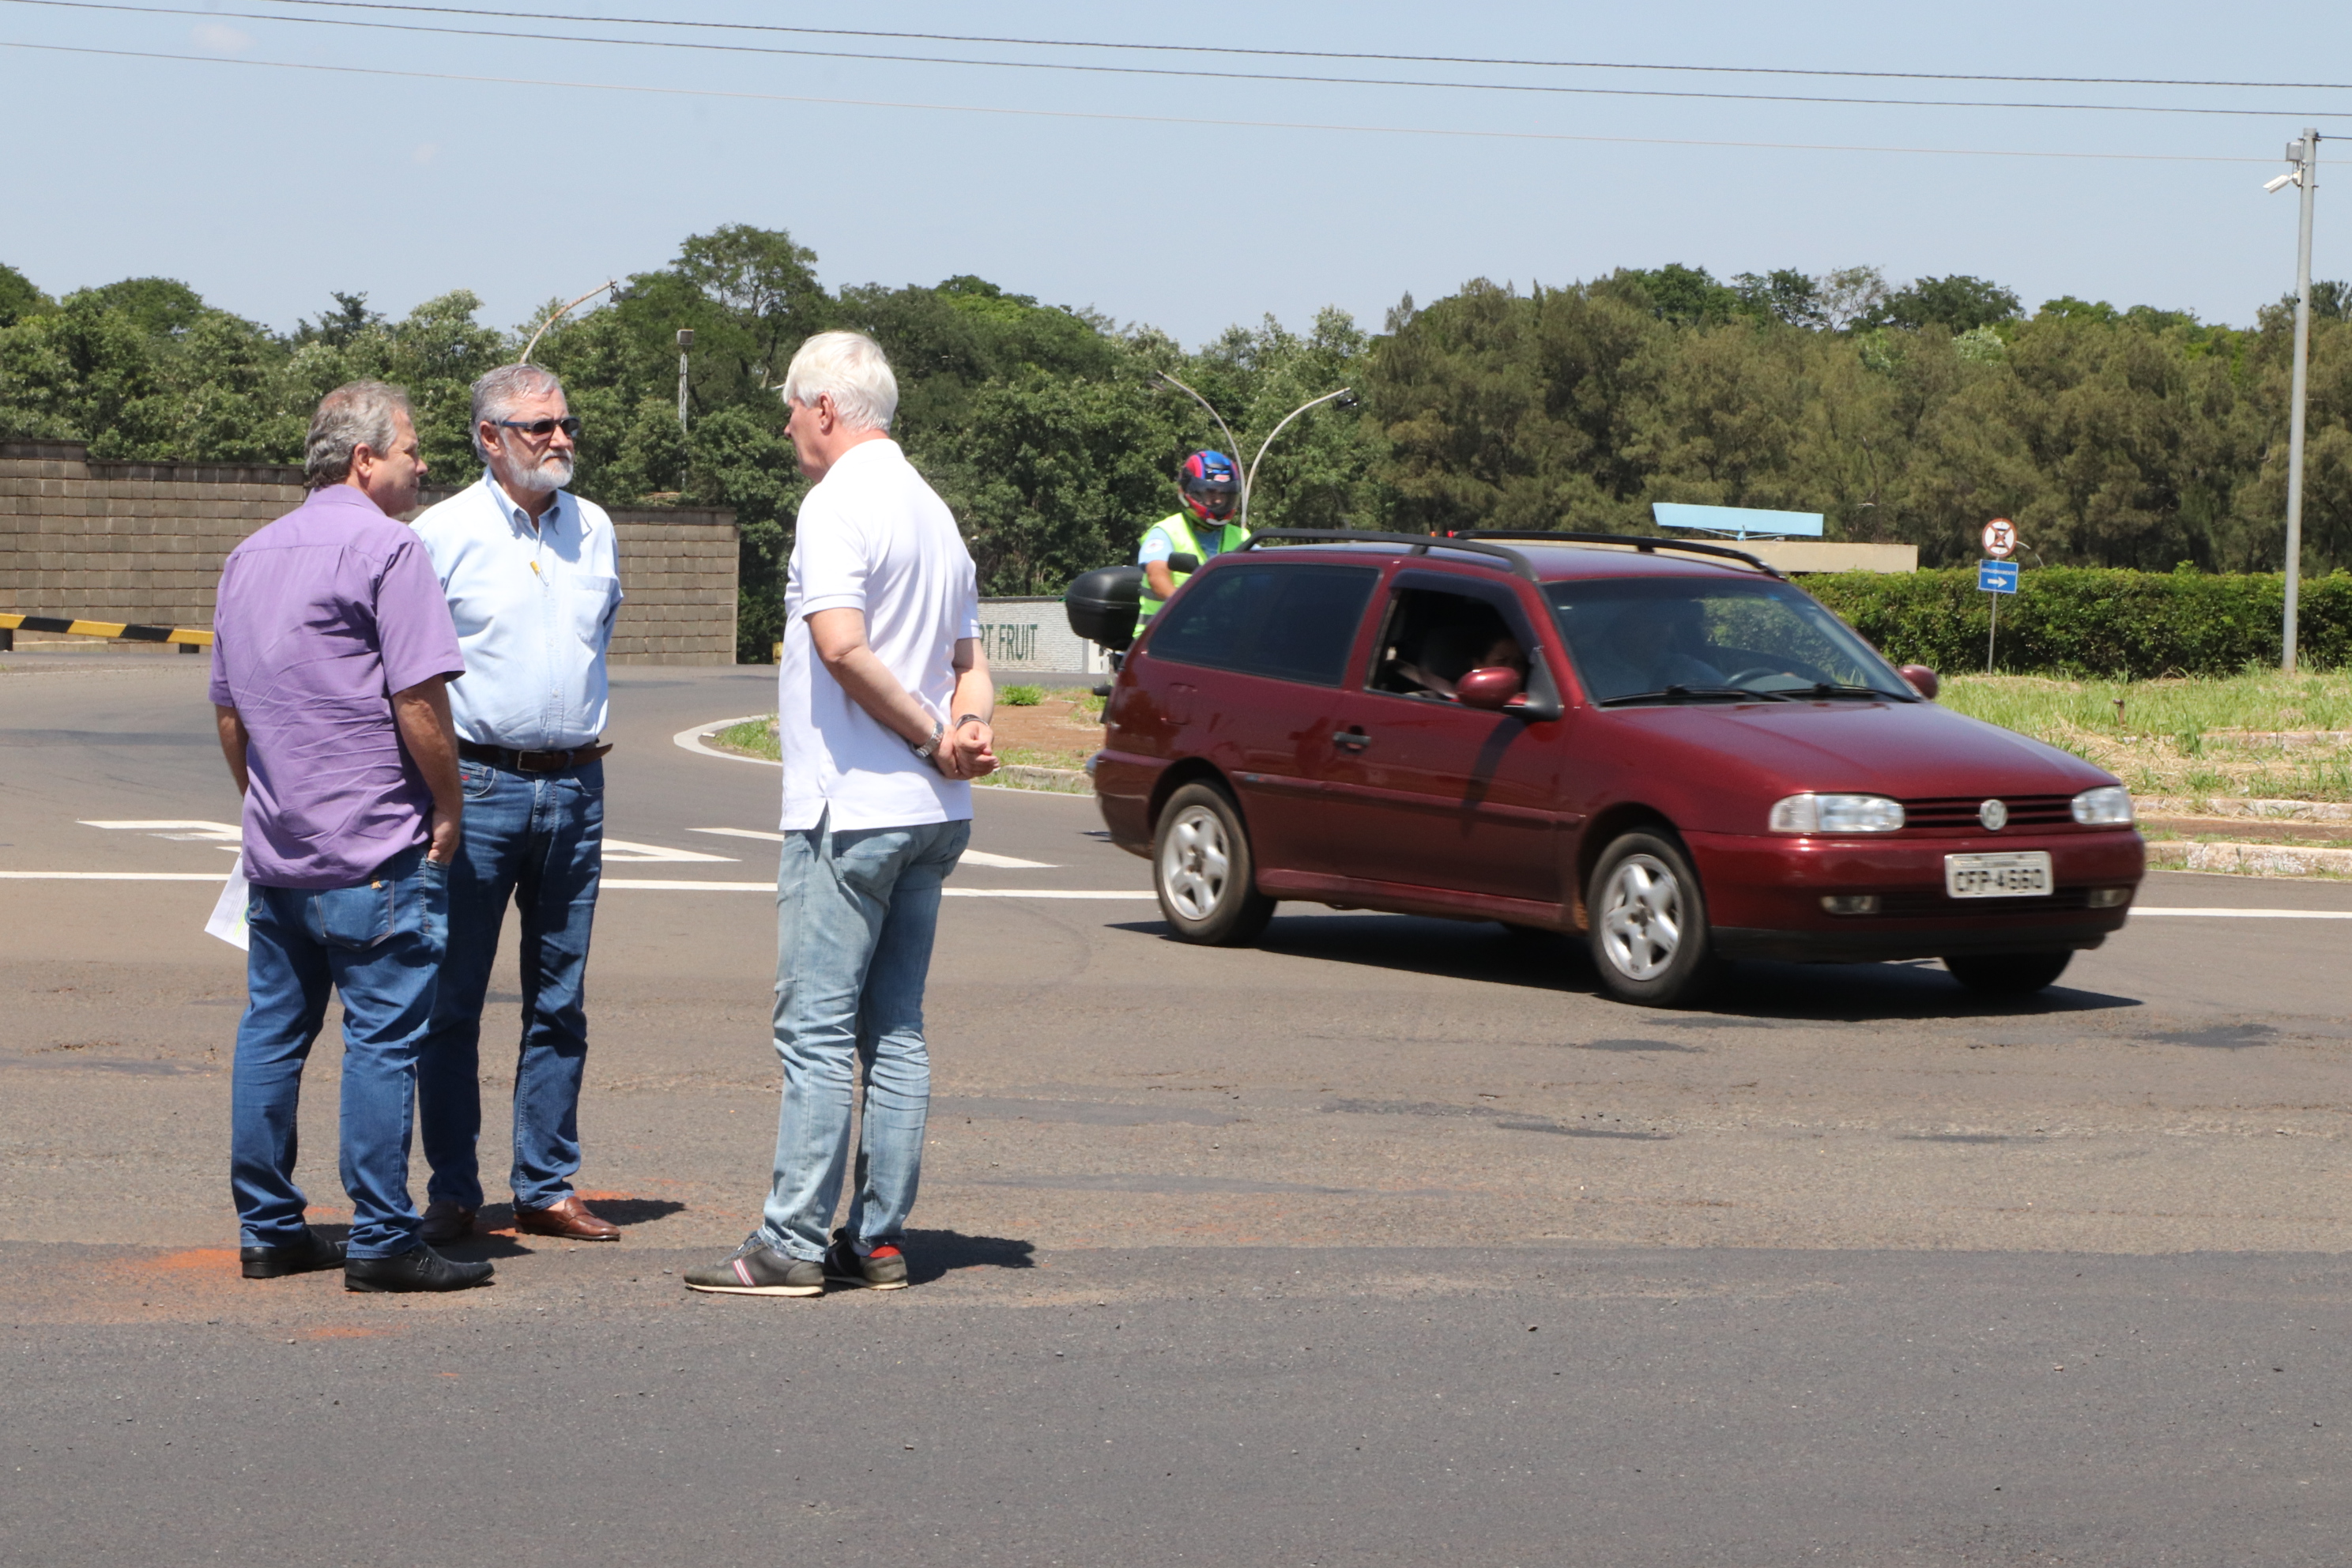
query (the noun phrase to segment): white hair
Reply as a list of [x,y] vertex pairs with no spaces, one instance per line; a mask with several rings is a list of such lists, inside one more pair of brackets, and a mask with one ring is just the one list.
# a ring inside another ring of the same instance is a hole
[[898,402],[898,384],[881,348],[870,336],[845,330],[814,334],[802,344],[791,362],[781,393],[786,402],[813,407],[821,396],[831,396],[836,416],[848,429],[888,429]]

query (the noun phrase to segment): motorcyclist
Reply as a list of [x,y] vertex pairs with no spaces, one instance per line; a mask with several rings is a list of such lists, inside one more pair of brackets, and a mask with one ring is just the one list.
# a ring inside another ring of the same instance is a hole
[[1139,608],[1139,625],[1149,620],[1191,573],[1172,565],[1175,556],[1192,556],[1194,569],[1217,554],[1239,547],[1249,533],[1233,519],[1240,500],[1241,487],[1234,463],[1222,452],[1204,450],[1190,454],[1178,468],[1177,478],[1183,510],[1154,523],[1144,534],[1137,557],[1145,575]]

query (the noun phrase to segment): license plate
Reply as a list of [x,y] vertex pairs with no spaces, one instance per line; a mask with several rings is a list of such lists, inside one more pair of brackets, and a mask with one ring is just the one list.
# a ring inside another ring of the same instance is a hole
[[2052,858],[2048,852],[2036,851],[1945,856],[1947,892],[1952,899],[2014,898],[2052,895],[2054,888]]

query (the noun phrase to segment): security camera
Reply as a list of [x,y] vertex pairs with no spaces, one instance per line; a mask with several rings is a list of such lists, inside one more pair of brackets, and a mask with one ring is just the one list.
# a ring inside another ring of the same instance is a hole
[[2298,179],[2298,172],[2291,171],[2264,183],[2265,191],[2273,194],[2288,184],[2297,183]]

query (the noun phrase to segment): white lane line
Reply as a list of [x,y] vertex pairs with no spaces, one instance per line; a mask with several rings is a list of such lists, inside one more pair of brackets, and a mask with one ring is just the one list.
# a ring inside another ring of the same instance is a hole
[[27,871],[0,870],[0,879],[36,880],[78,880],[160,882],[177,882],[181,881],[223,883],[228,879],[228,872],[201,873]]
[[[961,857],[963,862],[989,868],[1010,869],[1037,869],[1058,868],[1056,865],[967,848]],[[721,827],[718,828],[691,828],[688,831],[717,836],[738,837],[781,843],[784,837],[782,833]]]
[[2135,907],[2130,913],[2139,916],[2157,916],[2253,919],[2352,920],[2352,910],[2321,910],[2253,908]]
[[603,841],[603,859],[609,862],[674,862],[739,863],[732,858],[606,837]]
[[769,715],[763,713],[708,721],[678,732],[672,737],[674,744],[690,752],[711,757],[763,766],[781,766],[781,763],[719,751],[703,744],[701,739],[703,735],[740,723],[765,720]]
[[[948,887],[941,891],[948,898],[992,898],[1099,900],[1152,900],[1155,896],[1150,891],[1086,889],[970,889]],[[773,882],[659,880],[608,878],[600,882],[604,889],[686,891],[759,891],[772,894],[776,890]]]

